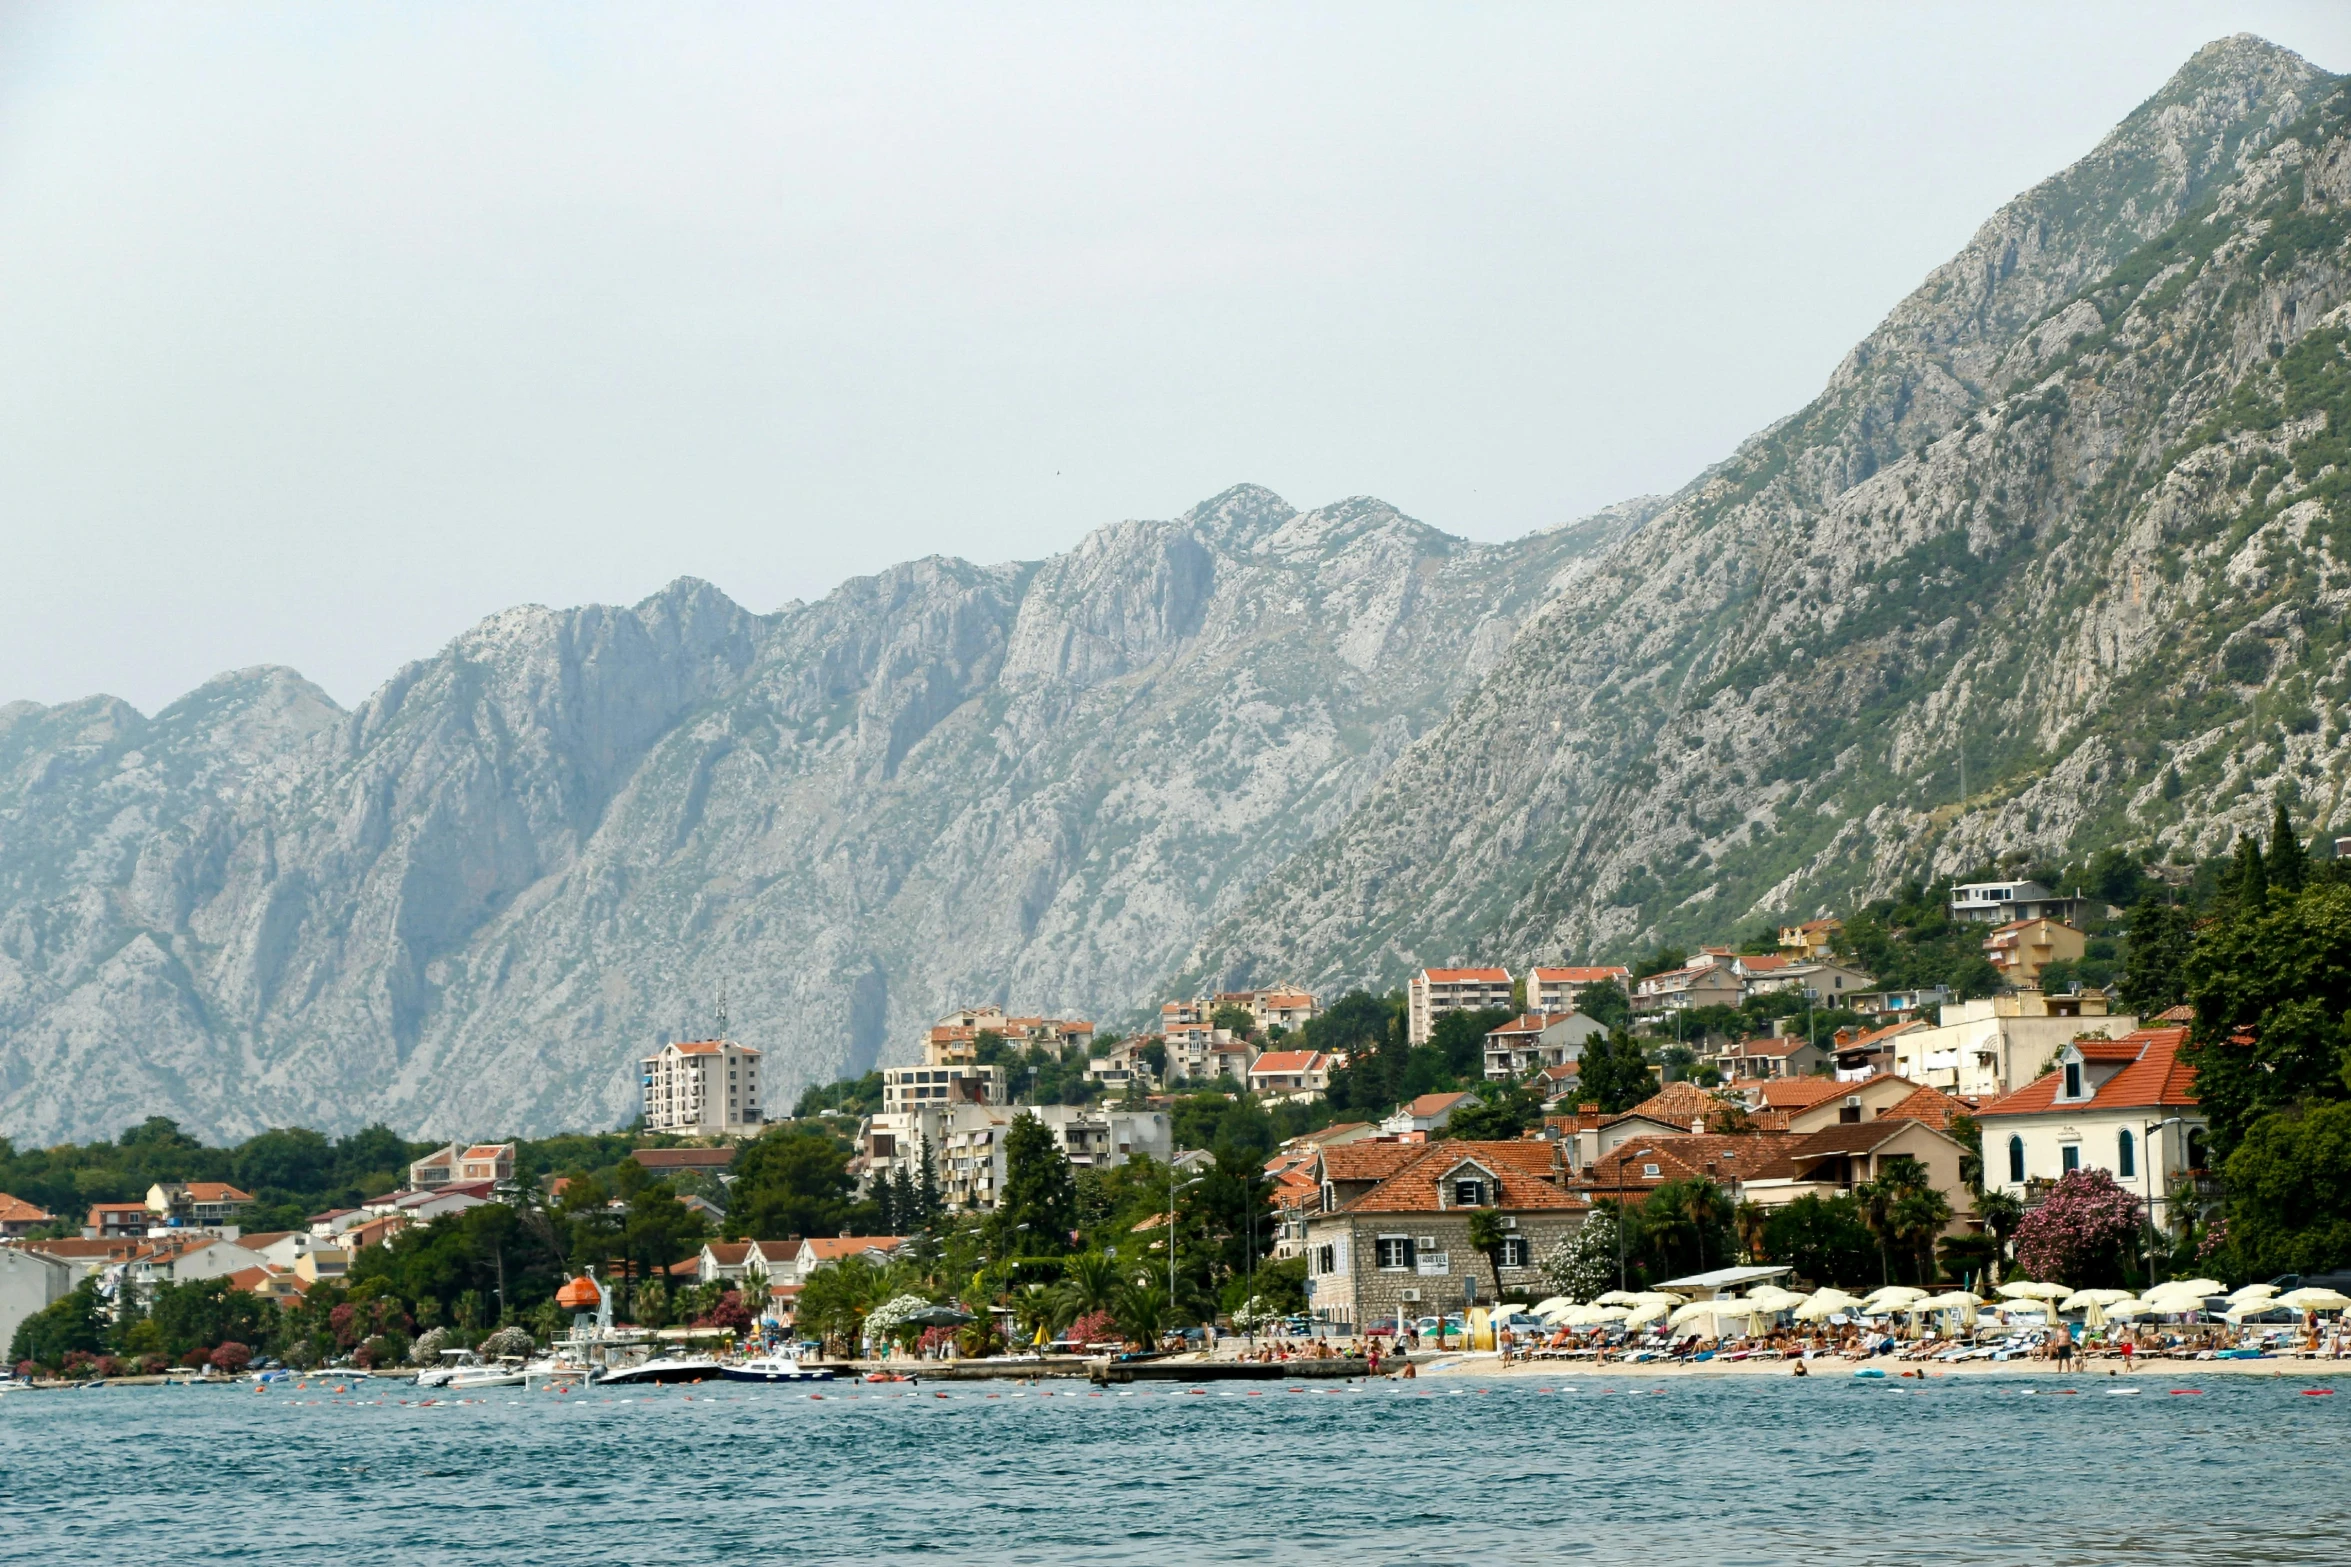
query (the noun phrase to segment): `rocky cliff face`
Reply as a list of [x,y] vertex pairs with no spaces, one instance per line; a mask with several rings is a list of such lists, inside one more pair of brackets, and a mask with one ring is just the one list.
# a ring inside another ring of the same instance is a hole
[[2309,821],[2344,820],[2344,611],[2351,585],[2344,353],[2347,221],[2342,89],[2293,55],[2242,37],[2209,47],[2077,167],[2017,199],[1853,352],[1817,401],[1702,477],[1547,608],[1446,724],[1413,747],[1341,829],[1299,859],[1203,944],[1190,973],[1232,981],[1281,972],[1320,983],[1392,983],[1419,961],[1629,951],[1655,940],[1709,938],[2004,854],[2058,855],[2115,842],[2186,854],[2212,851],[2284,793]]
[[1219,914],[1358,803],[1386,769],[1504,654],[1519,624],[1655,507],[1641,503],[1505,546],[1469,546],[1365,499],[1300,514],[1263,490],[1240,488],[1170,522],[1121,523],[1044,564],[998,567],[929,559],[850,584],[822,602],[760,617],[689,581],[629,609],[517,610],[489,619],[346,714],[281,670],[225,677],[150,721],[114,701],[0,710],[0,1130],[20,1138],[95,1135],[155,1112],[222,1136],[294,1120],[333,1127],[381,1117],[405,1128],[453,1134],[611,1124],[634,1112],[633,1059],[676,1032],[706,1029],[723,989],[738,1037],[763,1045],[783,1086],[908,1056],[921,1024],[958,1003],[989,999],[1101,1016],[1131,1011]]

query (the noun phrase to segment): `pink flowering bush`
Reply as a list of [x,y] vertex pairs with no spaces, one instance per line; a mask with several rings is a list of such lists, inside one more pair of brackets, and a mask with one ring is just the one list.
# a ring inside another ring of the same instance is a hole
[[1111,1314],[1105,1311],[1096,1311],[1078,1317],[1068,1328],[1064,1336],[1071,1341],[1083,1344],[1121,1341],[1122,1337]]
[[2015,1232],[2014,1251],[2018,1264],[2029,1278],[2070,1284],[2078,1288],[2119,1284],[2123,1260],[2137,1247],[2142,1232],[2143,1210],[2139,1199],[2102,1170],[2078,1169],[2065,1175],[2039,1206],[2028,1211]]

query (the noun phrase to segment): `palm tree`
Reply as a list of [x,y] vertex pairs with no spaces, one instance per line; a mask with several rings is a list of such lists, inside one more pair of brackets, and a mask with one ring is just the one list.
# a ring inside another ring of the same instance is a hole
[[1500,1258],[1504,1243],[1511,1233],[1497,1211],[1482,1207],[1470,1214],[1468,1225],[1468,1239],[1471,1247],[1487,1258],[1494,1279],[1495,1299],[1498,1303],[1502,1296],[1502,1283],[1500,1279]]
[[1976,1196],[1974,1202],[1975,1212],[1995,1241],[1991,1281],[1995,1285],[2002,1281],[2007,1246],[2020,1224],[2025,1212],[2023,1201],[2010,1193],[2002,1191],[1987,1191]]
[[1115,1299],[1115,1316],[1121,1331],[1146,1350],[1155,1346],[1164,1326],[1170,1303],[1166,1288],[1150,1281],[1149,1275],[1138,1275],[1134,1282],[1120,1286]]
[[1710,1229],[1727,1222],[1732,1215],[1727,1195],[1713,1181],[1702,1178],[1688,1183],[1682,1188],[1678,1206],[1680,1214],[1693,1228],[1700,1273],[1707,1269],[1706,1237]]
[[1072,1318],[1112,1309],[1120,1283],[1115,1262],[1099,1250],[1072,1254],[1063,1264],[1063,1278],[1057,1288],[1064,1307]]

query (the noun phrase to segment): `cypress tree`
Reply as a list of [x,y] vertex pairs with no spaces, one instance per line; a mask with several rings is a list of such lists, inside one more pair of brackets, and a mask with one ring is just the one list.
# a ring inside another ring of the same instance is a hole
[[2272,831],[2265,869],[2268,884],[2288,893],[2298,893],[2304,888],[2307,871],[2307,855],[2296,835],[2282,799],[2275,803]]
[[922,1135],[919,1182],[917,1193],[917,1218],[922,1227],[927,1228],[938,1219],[943,1209],[943,1203],[934,1151],[927,1132]]
[[2257,917],[2266,912],[2268,891],[2267,869],[2254,839],[2249,836],[2240,836],[2237,847],[2236,888],[2239,916],[2243,918]]

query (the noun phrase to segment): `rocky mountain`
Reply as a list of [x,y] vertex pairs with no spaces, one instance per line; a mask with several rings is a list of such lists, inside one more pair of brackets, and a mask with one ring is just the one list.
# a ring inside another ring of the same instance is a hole
[[1222,913],[1355,807],[1388,768],[1504,656],[1520,624],[1656,506],[1642,502],[1503,546],[1468,545],[1366,499],[1303,512],[1244,486],[1171,521],[1108,526],[1057,559],[1007,567],[924,559],[762,617],[689,580],[631,608],[515,609],[484,622],[347,713],[286,670],[226,676],[149,720],[114,700],[0,708],[0,1128],[18,1139],[96,1136],[153,1113],[221,1137],[293,1121],[335,1128],[379,1118],[425,1133],[533,1132],[622,1121],[634,1112],[633,1059],[677,1032],[706,1030],[723,991],[737,1037],[763,1045],[782,1088],[910,1054],[921,1025],[957,1004],[988,999],[1095,1016],[1130,1012]]
[[2081,163],[2008,204],[1845,360],[1819,398],[1695,481],[1538,615],[1445,723],[1413,746],[1342,826],[1274,878],[1195,953],[1191,977],[1392,983],[1417,962],[1631,951],[1662,939],[1712,938],[1999,857],[2058,857],[2113,843],[2186,858],[2220,849],[2283,794],[2312,825],[2344,825],[2351,679],[2351,151],[2343,85],[2285,50],[2242,36],[2207,47]]

